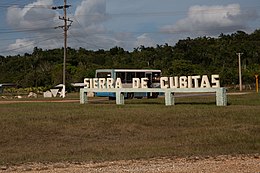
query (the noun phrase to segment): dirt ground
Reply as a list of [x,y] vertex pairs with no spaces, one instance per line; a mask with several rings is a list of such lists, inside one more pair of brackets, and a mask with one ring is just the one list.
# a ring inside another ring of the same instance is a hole
[[39,163],[33,163],[15,166],[2,166],[0,170],[1,173],[24,173],[22,172],[31,173],[260,173],[260,154],[254,155],[226,156],[210,157],[206,157],[202,158],[198,157],[178,158],[171,158],[167,157],[161,158],[155,158],[147,160],[128,160],[104,162],[92,163],[94,162],[84,163],[77,162],[73,163],[45,163],[47,164]]

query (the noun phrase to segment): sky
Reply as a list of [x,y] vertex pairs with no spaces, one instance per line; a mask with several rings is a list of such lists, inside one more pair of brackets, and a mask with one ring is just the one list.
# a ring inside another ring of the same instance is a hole
[[[116,46],[124,48],[125,50],[132,51],[140,46],[153,47],[166,44],[174,46],[181,39],[203,37],[218,37],[221,33],[226,34],[230,34],[239,30],[247,33],[251,33],[260,28],[260,0],[67,0],[67,4],[72,6],[66,9],[69,20],[73,21],[68,31],[68,46],[77,49],[81,47],[90,50],[94,50],[103,49],[108,50]],[[32,53],[34,47],[45,49],[61,48],[64,44],[63,30],[60,26],[64,25],[63,20],[59,19],[63,17],[63,10],[59,9],[53,10],[52,7],[63,6],[63,0],[0,0],[0,55],[7,56],[28,53]]]

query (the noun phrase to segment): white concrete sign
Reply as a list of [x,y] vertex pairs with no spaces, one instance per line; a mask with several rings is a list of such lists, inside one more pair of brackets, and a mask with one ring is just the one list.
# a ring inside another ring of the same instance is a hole
[[84,81],[84,88],[98,88],[102,89],[117,88],[122,88],[122,83],[120,78],[117,78],[116,81],[112,78],[85,78]]
[[220,87],[219,75],[211,75],[211,82],[209,79],[207,75],[199,76],[199,75],[197,76],[192,76],[168,77],[161,77],[160,82],[161,89],[162,88],[212,88],[210,87],[216,88]]
[[[211,80],[208,79],[210,78],[206,75],[198,75],[194,76],[189,76],[161,77],[160,80],[160,87],[163,88],[219,88],[220,86],[219,75],[211,75]],[[84,88],[104,89],[117,88],[122,88],[122,82],[120,78],[118,78],[115,80],[112,78],[85,78],[84,81]],[[133,78],[132,83],[132,88],[148,88],[148,78]]]

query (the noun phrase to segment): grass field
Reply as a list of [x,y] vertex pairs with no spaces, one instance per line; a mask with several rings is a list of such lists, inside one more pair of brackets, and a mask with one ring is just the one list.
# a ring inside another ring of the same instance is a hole
[[165,156],[211,156],[225,154],[251,154],[260,152],[260,95],[254,94],[228,96],[229,107],[216,107],[214,96],[198,97],[176,98],[176,105],[168,107],[164,105],[164,99],[142,99],[126,100],[126,104],[122,106],[115,105],[114,101],[98,102],[82,105],[78,103],[26,103],[0,104],[0,165],[30,162],[92,161],[147,158]]

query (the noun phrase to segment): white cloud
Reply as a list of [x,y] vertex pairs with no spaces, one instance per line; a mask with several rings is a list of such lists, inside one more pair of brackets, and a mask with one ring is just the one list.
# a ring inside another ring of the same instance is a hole
[[[53,5],[53,0],[38,0],[34,2],[26,5],[24,7],[12,6],[7,9],[6,20],[10,27],[19,32],[16,34],[18,38],[13,43],[9,45],[7,51],[10,50],[9,54],[18,53],[32,52],[33,48],[37,46],[43,48],[54,48],[53,46],[58,44],[49,44],[51,43],[57,43],[57,39],[60,39],[61,36],[58,34],[62,32],[61,29],[53,29],[57,26],[62,25],[62,21],[58,17],[59,15],[57,11],[50,9]],[[23,39],[20,39],[19,36],[23,37]],[[25,37],[31,37],[29,39]],[[63,46],[60,43],[59,46]],[[58,42],[61,43],[63,42]]]
[[[75,13],[75,18],[77,21],[75,25],[78,27],[83,27],[84,31],[88,33],[93,33],[103,32],[105,31],[104,27],[101,23],[105,21],[107,19],[106,16],[106,0],[83,0],[80,5],[76,8]],[[77,29],[81,29],[83,28],[79,28]]]
[[34,45],[34,41],[33,41],[26,39],[17,39],[15,43],[11,44],[8,47],[8,51],[9,49],[11,53],[12,51],[12,54],[22,53],[27,52],[31,52],[32,48],[33,50]]
[[[61,28],[53,29],[58,26],[62,26],[64,24],[62,20],[59,20],[59,16],[63,16],[63,10],[53,10],[50,8],[54,6],[53,0],[38,0],[21,8],[17,6],[12,6],[8,8],[6,17],[8,25],[16,30],[20,31],[28,30],[28,33],[30,33],[32,48],[36,46],[43,48],[50,49],[63,46],[63,41],[61,40],[63,32]],[[69,42],[68,46],[73,47],[79,47],[94,48],[96,49],[101,48],[107,48],[117,44],[117,40],[110,36],[100,36],[101,33],[106,33],[106,29],[102,22],[107,21],[106,12],[106,0],[82,0],[80,4],[76,8],[74,13],[72,14],[70,10],[68,10],[68,18],[73,21],[72,25],[69,30]],[[17,39],[13,44],[9,45],[9,50],[14,49],[20,49],[22,51],[31,49],[27,46],[24,50],[23,48],[30,39]],[[80,42],[75,42],[75,40],[79,40]],[[57,13],[60,12],[61,14]]]
[[[109,23],[112,16],[108,17],[106,9],[106,0],[82,0],[75,8],[75,12],[70,12],[73,7],[68,9],[68,18],[73,21],[72,25],[69,29],[68,46],[74,48],[83,47],[87,49],[109,49],[116,46],[122,47],[125,49],[130,50],[141,45],[148,46],[156,46],[155,42],[149,34],[144,34],[138,35],[131,33],[121,32],[117,32],[117,29],[109,31],[105,25]],[[9,26],[17,30],[30,30],[26,34],[30,34],[30,39],[18,39],[8,46],[8,50],[16,49],[16,52],[21,53],[26,52],[30,53],[35,46],[45,49],[52,49],[58,47],[63,47],[63,30],[60,28],[54,30],[54,27],[63,25],[63,21],[59,20],[59,16],[63,16],[63,10],[52,10],[51,7],[55,6],[53,0],[34,0],[36,1],[23,7],[13,6],[8,8],[6,18]]]
[[232,32],[239,29],[246,29],[248,20],[254,20],[257,16],[256,12],[252,11],[250,12],[246,11],[242,11],[239,4],[231,4],[226,6],[198,6],[198,5],[190,7],[186,18],[179,20],[176,24],[163,26],[161,29],[162,32],[173,33],[191,32],[195,34],[199,34],[212,35],[218,34],[222,32]]
[[151,47],[156,46],[156,44],[154,40],[149,36],[150,35],[146,33],[144,34],[143,34],[137,37],[135,44],[135,47],[138,47],[142,45],[147,47]]
[[[156,46],[155,41],[150,38],[148,34],[144,34],[140,36],[136,36],[132,34],[125,32],[118,32],[110,31],[105,27],[104,23],[110,19],[107,14],[106,9],[106,0],[83,0],[80,5],[76,8],[75,13],[75,22],[74,22],[70,32],[74,36],[76,36],[78,41],[80,42],[80,46],[90,49],[108,49],[117,46],[121,47],[125,49],[130,50],[141,45],[150,46]],[[77,43],[74,43],[75,47]]]
[[7,23],[12,27],[18,29],[35,29],[53,27],[56,25],[60,23],[61,22],[55,22],[58,16],[58,13],[51,9],[52,3],[53,5],[53,0],[39,0],[37,1],[27,5],[22,8],[20,8],[17,6],[12,6],[7,9],[7,16],[6,14]]
[[71,38],[72,42],[74,39],[74,42],[70,44],[74,47],[84,47],[88,49],[95,49],[93,50],[101,49],[105,49],[109,48],[114,45],[116,45],[117,40],[111,35],[106,35],[108,31],[104,25],[104,22],[108,20],[106,13],[106,0],[82,0],[82,2],[76,8],[75,13],[72,19],[73,20],[74,20],[73,24],[69,31]]
[[[73,21],[72,25],[69,29],[68,46],[74,48],[83,47],[87,49],[109,49],[115,46],[123,47],[125,49],[130,50],[141,45],[148,46],[156,46],[156,44],[162,44],[166,42],[173,43],[178,39],[175,35],[170,38],[168,34],[162,33],[157,33],[157,27],[164,26],[160,28],[162,32],[171,33],[182,33],[186,32],[194,34],[199,35],[217,35],[221,33],[233,32],[239,29],[247,28],[247,24],[257,17],[257,13],[251,7],[249,10],[241,9],[240,4],[232,4],[225,6],[191,6],[187,13],[187,17],[177,21],[174,25],[165,25],[172,23],[176,16],[172,16],[162,13],[162,15],[146,15],[142,16],[142,11],[147,14],[159,11],[158,14],[162,11],[179,11],[173,5],[174,3],[170,0],[162,6],[158,6],[159,1],[155,0],[148,0],[131,2],[131,5],[129,6],[130,1],[124,0],[125,2],[100,0],[76,0],[70,2],[73,6],[68,9],[68,17]],[[45,0],[34,0],[35,2],[28,4],[23,7],[19,6],[12,6],[7,9],[6,20],[10,27],[16,30],[20,31],[28,30],[28,32],[18,32],[13,34],[11,38],[27,38],[14,40],[13,44],[9,45],[9,50],[15,49],[27,52],[31,52],[35,46],[45,49],[51,49],[59,47],[63,47],[63,32],[62,28],[54,29],[55,27],[64,25],[63,20],[59,20],[59,16],[63,16],[63,10],[52,10],[51,8],[54,4],[58,4],[62,5],[63,1]],[[137,12],[141,13],[138,15],[131,15]],[[150,4],[146,6],[146,1]],[[75,7],[74,4],[79,4]],[[150,30],[152,32],[147,34]]]
[[75,12],[75,16],[78,16],[80,22],[84,23],[85,26],[100,22],[105,20],[106,6],[106,1],[104,0],[83,0],[80,5],[76,8]]

